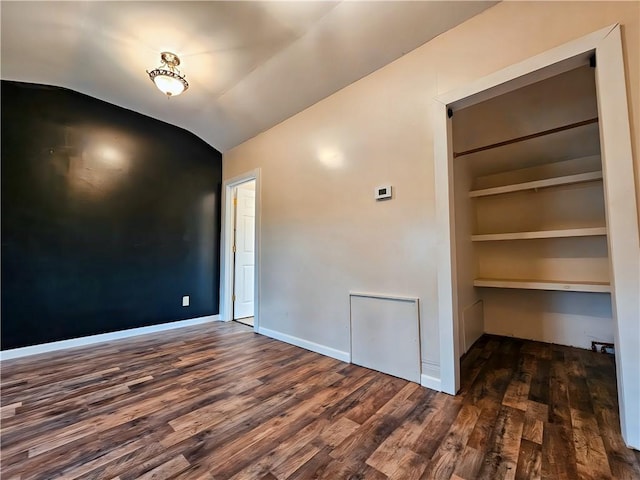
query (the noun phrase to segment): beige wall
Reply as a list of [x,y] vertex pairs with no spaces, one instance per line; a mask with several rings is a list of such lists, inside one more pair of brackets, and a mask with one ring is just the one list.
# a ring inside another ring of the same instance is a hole
[[[421,301],[423,372],[437,376],[438,340],[432,124],[429,117],[432,97],[613,23],[622,23],[637,186],[638,182],[640,139],[640,2],[503,2],[264,133],[224,154],[223,176],[228,179],[257,167],[261,168],[262,200],[261,326],[343,351],[349,351],[349,290],[416,296]],[[383,202],[373,201],[374,186],[390,183],[394,188],[394,200]]]

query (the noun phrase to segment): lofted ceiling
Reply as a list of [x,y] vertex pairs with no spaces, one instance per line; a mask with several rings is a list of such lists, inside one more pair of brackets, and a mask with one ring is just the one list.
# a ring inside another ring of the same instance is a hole
[[[1,79],[39,83],[66,87],[190,130],[221,151],[228,150],[372,72],[496,3],[492,1],[341,1],[229,1],[225,2],[187,1],[57,1],[35,2],[2,0],[0,4],[1,30]],[[160,51],[177,52],[182,62],[180,67],[190,84],[189,90],[179,97],[167,99],[154,86],[144,71],[160,65]]]

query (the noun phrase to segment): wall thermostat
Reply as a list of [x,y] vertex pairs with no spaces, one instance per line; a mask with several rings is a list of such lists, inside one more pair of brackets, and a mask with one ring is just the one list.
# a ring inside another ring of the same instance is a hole
[[390,185],[384,185],[386,186],[382,186],[376,187],[375,192],[375,199],[378,200],[390,199],[392,196],[392,186]]

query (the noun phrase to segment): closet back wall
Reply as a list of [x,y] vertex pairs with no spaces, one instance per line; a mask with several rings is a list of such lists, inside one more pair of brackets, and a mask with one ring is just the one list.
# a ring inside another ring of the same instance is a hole
[[[218,314],[221,153],[185,130],[72,91],[55,87],[3,81],[1,94],[2,280],[1,288],[2,350],[208,315]],[[182,307],[182,295],[190,295],[190,307]]]

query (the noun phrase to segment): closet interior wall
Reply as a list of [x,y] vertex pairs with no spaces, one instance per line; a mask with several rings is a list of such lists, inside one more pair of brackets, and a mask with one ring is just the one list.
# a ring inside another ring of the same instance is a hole
[[[556,76],[454,112],[452,120],[454,160],[454,199],[458,311],[460,315],[460,353],[467,351],[480,332],[588,348],[592,341],[613,342],[614,335],[609,278],[609,262],[594,69],[585,65]],[[467,315],[479,301],[482,306],[482,315]]]

